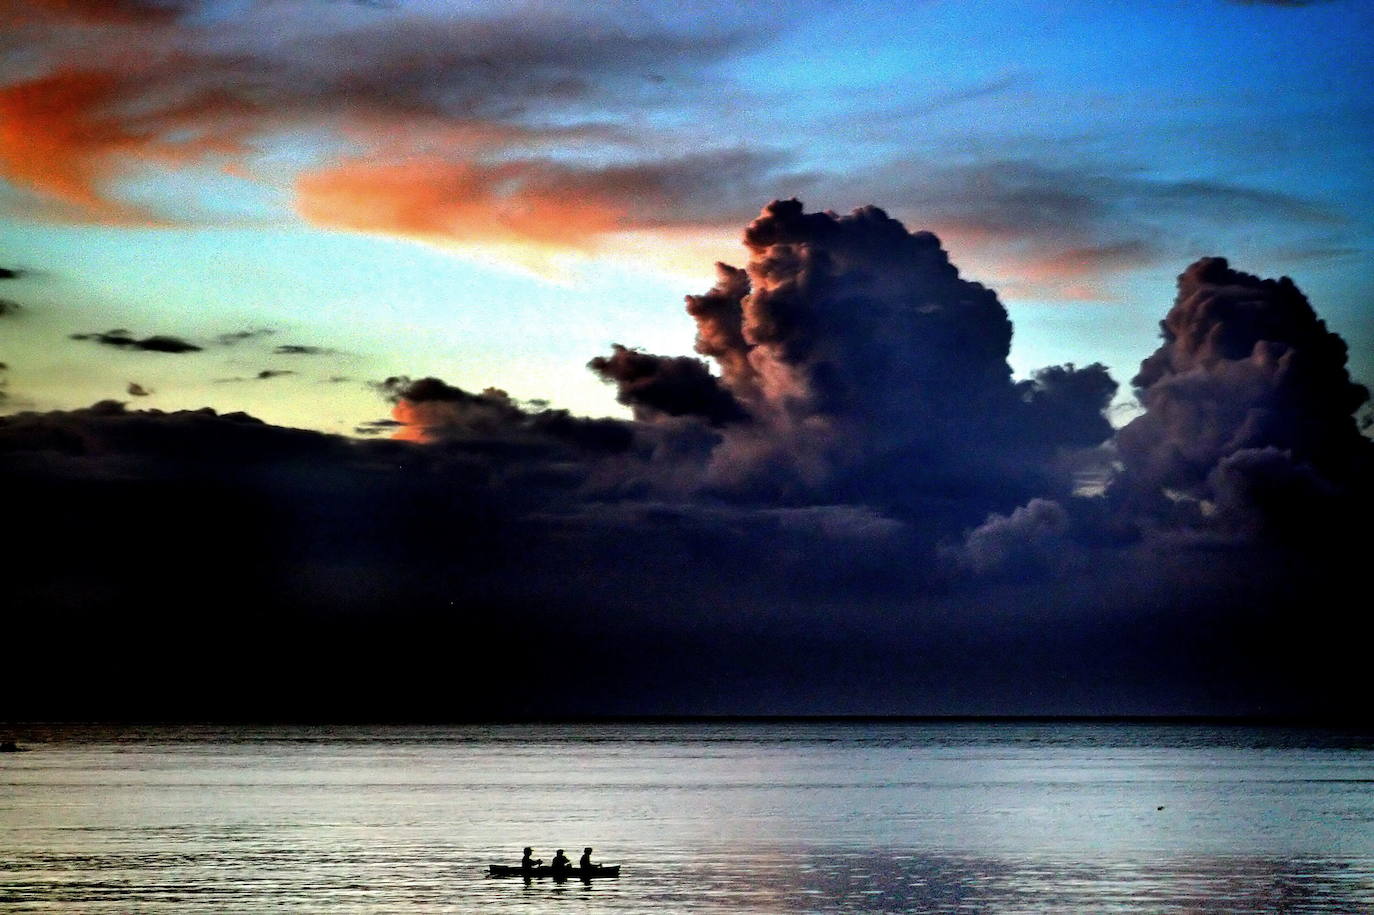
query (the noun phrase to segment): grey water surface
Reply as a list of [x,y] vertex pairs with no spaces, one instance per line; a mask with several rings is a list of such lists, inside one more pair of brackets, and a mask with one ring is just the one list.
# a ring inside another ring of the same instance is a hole
[[[741,912],[1374,912],[1374,736],[1356,731],[1201,724],[861,722],[857,721],[417,727],[138,727],[18,725],[8,729],[29,751],[0,755],[0,911],[11,912]],[[489,879],[487,863],[515,863],[527,843],[547,861],[558,847],[624,866],[619,880]]]

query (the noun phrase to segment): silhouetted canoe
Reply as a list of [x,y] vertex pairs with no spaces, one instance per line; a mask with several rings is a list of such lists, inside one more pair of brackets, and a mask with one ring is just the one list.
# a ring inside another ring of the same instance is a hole
[[579,879],[604,878],[618,878],[620,874],[620,865],[600,866],[587,871],[576,867],[563,869],[557,872],[550,866],[538,866],[527,871],[518,866],[491,864],[489,868],[489,875],[493,877],[511,877],[518,876],[541,877],[551,877],[555,876]]

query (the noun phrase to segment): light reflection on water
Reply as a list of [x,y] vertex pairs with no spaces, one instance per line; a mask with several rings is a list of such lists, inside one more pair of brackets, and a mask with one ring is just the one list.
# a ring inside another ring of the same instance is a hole
[[[0,757],[0,907],[8,911],[544,911],[572,906],[583,912],[1192,911],[1374,912],[1374,742],[1359,734],[1304,730],[1102,725],[736,724],[476,728],[20,729],[32,752]],[[486,862],[514,862],[525,843],[547,860],[559,844],[574,854],[592,843],[599,859],[625,866],[622,879],[589,882],[485,878]]]

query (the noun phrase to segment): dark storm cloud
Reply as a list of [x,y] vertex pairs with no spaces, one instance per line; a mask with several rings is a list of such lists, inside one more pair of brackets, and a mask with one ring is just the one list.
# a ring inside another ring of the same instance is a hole
[[70,334],[70,339],[93,342],[117,348],[177,354],[202,351],[203,348],[177,337],[165,335],[156,335],[140,339],[134,337],[126,329],[115,329],[101,333]]
[[695,351],[716,361],[726,385],[746,400],[754,400],[761,396],[752,382],[754,374],[748,358],[750,345],[744,336],[743,300],[750,290],[748,271],[717,262],[718,281],[712,289],[702,295],[688,295],[685,300],[688,312],[697,324]]
[[[1355,415],[1368,400],[1368,391],[1348,377],[1346,343],[1320,320],[1304,295],[1289,278],[1265,279],[1232,269],[1224,258],[1203,258],[1179,276],[1177,299],[1161,324],[1163,344],[1143,362],[1133,382],[1142,412],[1116,432],[1093,472],[1106,499],[1037,500],[1009,515],[993,515],[948,554],[962,569],[984,573],[1081,574],[1079,546],[1140,542],[1144,550],[1209,551],[1263,543],[1282,544],[1284,562],[1296,579],[1317,574],[1346,575],[1349,546],[1346,532],[1374,507],[1374,443],[1360,433]],[[1086,375],[1081,382],[1107,398],[1115,386],[1108,378]],[[1049,391],[1063,381],[1044,371],[1023,385],[1044,384]],[[1095,417],[1080,414],[1090,438]],[[1160,569],[1162,581],[1179,573]]]
[[1163,343],[1143,364],[1132,382],[1145,412],[1118,431],[1116,442],[1125,473],[1113,486],[1119,495],[1159,500],[1165,492],[1219,508],[1222,520],[1239,514],[1242,504],[1260,509],[1266,503],[1278,511],[1316,497],[1325,487],[1367,499],[1374,462],[1374,445],[1359,432],[1354,414],[1368,401],[1368,391],[1348,377],[1346,343],[1319,319],[1305,296],[1289,278],[1265,279],[1232,269],[1224,258],[1204,258],[1191,265],[1179,278],[1177,299],[1161,324]]
[[1069,517],[1063,506],[1057,502],[1036,498],[1005,516],[995,514],[969,534],[961,546],[947,553],[958,565],[975,573],[1026,574],[1047,565],[1059,565],[1069,544]]
[[[686,299],[703,362],[618,348],[591,367],[618,385],[638,418],[588,420],[492,389],[474,393],[435,378],[392,377],[373,386],[394,412],[346,437],[271,426],[239,413],[134,411],[110,401],[82,410],[0,416],[0,468],[26,535],[6,548],[13,643],[59,647],[69,677],[25,700],[39,713],[464,717],[653,712],[1327,712],[1360,711],[1369,620],[1342,595],[1361,582],[1363,541],[1348,535],[1369,512],[1369,447],[1350,418],[1365,396],[1344,374],[1344,349],[1291,282],[1258,280],[1211,258],[1185,271],[1162,345],[1135,378],[1144,413],[1114,436],[1102,415],[1117,386],[1101,365],[1047,367],[1018,382],[1006,364],[1012,329],[995,292],[961,277],[934,235],[910,230],[874,207],[842,216],[775,201],[746,229],[747,265],[721,268],[715,289]],[[53,663],[54,650],[16,653],[11,674],[32,680]],[[1105,496],[1073,494],[1086,461],[1101,475]],[[722,403],[744,419],[711,424]]]
[[1318,318],[1307,299],[1290,279],[1267,280],[1232,269],[1224,258],[1205,258],[1190,266],[1180,277],[1177,300],[1161,324],[1163,345],[1143,363],[1133,383],[1147,412],[1122,430],[1118,438],[1130,473],[1154,484],[1190,491],[1199,485],[1222,457],[1246,448],[1278,447],[1329,473],[1345,478],[1357,466],[1350,462],[1367,451],[1351,416],[1368,398],[1368,391],[1348,378],[1346,344]]
[[648,419],[657,413],[672,416],[699,416],[716,425],[746,420],[748,415],[734,396],[719,383],[702,361],[688,357],[657,356],[615,345],[611,356],[593,358],[587,366],[604,380],[617,386],[617,401],[635,409],[637,418]]
[[1103,442],[1112,435],[1113,430],[1105,415],[1118,386],[1104,365],[1097,363],[1078,369],[1072,363],[1035,370],[1031,378],[1017,383],[1016,388],[1022,399],[1030,408],[1029,424],[1038,429],[1048,430],[1053,440],[1070,446],[1087,447]]
[[[133,412],[109,401],[85,410],[0,417],[0,465],[14,492],[9,509],[30,520],[26,540],[9,548],[10,595],[25,606],[47,609],[7,620],[15,644],[61,645],[61,663],[74,674],[34,697],[25,709],[220,714],[443,716],[563,714],[580,709],[643,711],[680,704],[685,676],[703,685],[702,702],[730,705],[714,678],[770,644],[785,653],[795,625],[803,642],[831,639],[824,613],[802,605],[782,618],[758,599],[869,590],[878,576],[890,587],[906,548],[901,526],[861,506],[743,507],[596,500],[585,493],[617,454],[569,444],[557,429],[530,433],[535,419],[502,411],[492,394],[459,396],[456,389],[432,380],[397,387],[422,403],[506,414],[486,435],[451,435],[425,445],[396,441],[360,441],[266,425],[241,414]],[[22,676],[54,662],[51,652],[23,652],[11,669]],[[129,574],[156,556],[155,574]],[[75,688],[83,677],[106,684],[104,689]],[[234,672],[250,665],[260,672],[248,681]],[[325,692],[301,689],[313,679]]]
[[[717,362],[720,378],[705,373],[694,360],[650,356],[621,348],[592,367],[620,384],[622,402],[672,415],[701,415],[719,424],[741,410],[752,422],[725,426],[711,456],[702,485],[749,498],[863,501],[901,514],[914,511],[979,521],[989,510],[1008,510],[1037,493],[1067,491],[1068,483],[1055,464],[1062,449],[1095,445],[1111,433],[1101,414],[1114,387],[1102,367],[1049,369],[1036,381],[1016,385],[1007,362],[1012,326],[994,292],[960,277],[934,234],[910,231],[875,206],[849,214],[806,213],[798,200],[771,203],[744,233],[751,260],[743,270],[720,264],[717,287],[686,302],[697,325],[696,351]],[[676,386],[664,383],[671,368]]]
[[86,463],[97,476],[127,459],[153,461],[166,468],[176,467],[180,455],[217,464],[241,460],[268,461],[324,453],[342,445],[325,435],[272,426],[243,413],[219,414],[210,409],[165,413],[156,410],[130,411],[117,401],[103,401],[83,410],[42,413],[27,412],[0,418],[0,453],[11,459],[18,456],[48,454]]

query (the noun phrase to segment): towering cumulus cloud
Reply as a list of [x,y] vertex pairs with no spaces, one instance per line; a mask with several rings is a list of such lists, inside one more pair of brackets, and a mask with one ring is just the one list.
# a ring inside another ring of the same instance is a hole
[[1326,496],[1366,490],[1374,461],[1369,440],[1359,433],[1353,414],[1369,398],[1366,389],[1350,380],[1346,367],[1347,345],[1319,319],[1306,298],[1290,279],[1264,279],[1234,270],[1221,258],[1205,258],[1191,265],[1179,278],[1177,301],[1161,323],[1163,343],[1143,364],[1133,381],[1145,412],[1119,431],[1116,441],[1126,472],[1113,489],[1145,508],[1162,505],[1165,493],[1175,502],[1194,502],[1223,521],[1260,521],[1255,512],[1284,511]]
[[695,415],[723,429],[709,469],[709,482],[723,490],[772,498],[857,500],[903,512],[954,511],[958,515],[1013,505],[1037,493],[1062,491],[1053,467],[1060,449],[1098,444],[1112,432],[1101,414],[1116,387],[1102,367],[1048,369],[1030,383],[1014,384],[1007,361],[1013,328],[994,291],[960,277],[937,238],[929,232],[911,232],[876,206],[843,215],[805,212],[800,201],[772,202],[747,229],[743,238],[750,255],[745,270],[721,264],[716,287],[686,300],[697,327],[696,351],[716,362],[718,376],[709,375],[702,363],[683,357],[652,356],[618,347],[610,357],[593,360],[592,368],[619,387],[619,399],[641,411],[641,417]]

